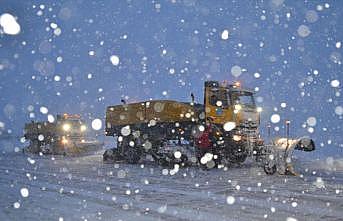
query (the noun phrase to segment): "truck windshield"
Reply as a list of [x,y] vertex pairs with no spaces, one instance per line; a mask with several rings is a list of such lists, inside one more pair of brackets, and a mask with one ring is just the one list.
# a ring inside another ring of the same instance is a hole
[[255,104],[253,96],[253,94],[249,92],[233,92],[231,96],[233,101],[233,104],[238,104],[245,105],[254,106]]
[[[227,108],[228,106],[228,98],[226,90],[222,90],[218,89],[219,90],[211,90],[210,93],[210,104],[214,106],[222,106],[223,108]],[[221,104],[222,105],[218,105],[218,100]]]

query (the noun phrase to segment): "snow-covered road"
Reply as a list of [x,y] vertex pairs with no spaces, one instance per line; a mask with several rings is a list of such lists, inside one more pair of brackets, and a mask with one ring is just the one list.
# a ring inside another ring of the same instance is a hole
[[[342,220],[343,214],[343,173],[340,166],[335,171],[331,171],[317,162],[311,161],[297,162],[297,169],[305,175],[303,177],[271,176],[265,175],[262,169],[256,166],[247,164],[241,167],[231,168],[227,171],[217,170],[204,171],[195,167],[182,169],[176,175],[162,175],[162,168],[152,164],[143,165],[111,164],[103,164],[101,154],[80,157],[42,156],[25,155],[20,153],[1,153],[0,158],[0,220],[152,220],[281,220],[286,221],[299,220]],[[29,195],[25,198],[21,193],[21,188],[27,188]]]

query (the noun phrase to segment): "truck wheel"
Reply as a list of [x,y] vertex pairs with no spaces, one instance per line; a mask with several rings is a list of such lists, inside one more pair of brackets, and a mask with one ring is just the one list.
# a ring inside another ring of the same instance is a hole
[[170,166],[170,162],[168,162],[165,158],[161,158],[159,159],[158,160],[158,164],[163,167],[172,167]]
[[276,171],[277,169],[275,164],[272,166],[268,165],[270,164],[265,164],[264,166],[264,170],[267,175],[273,175]]
[[243,163],[246,159],[247,157],[247,153],[239,152],[233,152],[235,153],[231,153],[228,157],[228,161],[233,164],[239,164]]
[[132,164],[137,164],[139,161],[141,157],[141,152],[135,148],[131,147],[126,147],[124,155],[125,155],[125,161],[126,159],[127,163]]
[[232,150],[227,153],[228,155],[228,159],[230,162],[231,163],[236,164],[240,164],[244,162],[247,158],[248,157],[248,153],[246,152],[244,144],[236,144]]
[[188,159],[187,155],[184,154],[183,153],[179,159],[171,158],[173,159],[172,162],[174,164],[179,164],[179,166],[184,167],[186,167],[188,164]]
[[39,141],[37,140],[33,140],[32,142],[31,140],[30,146],[28,148],[29,152],[32,153],[36,154],[40,152],[41,152],[41,147],[40,149]]
[[183,154],[181,156],[181,166],[185,167],[186,166],[188,165],[188,159],[187,155]]
[[123,158],[120,154],[118,150],[113,148],[114,149],[109,149],[104,152],[103,157],[103,161],[106,162],[114,162],[118,161],[123,160]]
[[108,149],[110,150],[106,150],[103,155],[103,161],[106,161],[104,162],[108,161],[112,161],[113,159],[113,149]]

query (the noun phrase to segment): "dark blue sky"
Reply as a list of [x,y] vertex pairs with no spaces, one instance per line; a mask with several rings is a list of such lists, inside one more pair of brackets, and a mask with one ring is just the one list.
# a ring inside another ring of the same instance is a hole
[[[252,88],[258,87],[258,105],[263,107],[263,127],[269,121],[272,114],[278,114],[282,117],[280,123],[273,125],[281,128],[285,119],[292,119],[292,134],[311,135],[318,144],[323,143],[325,147],[343,146],[342,129],[342,48],[339,44],[343,39],[343,1],[289,1],[277,0],[255,1],[208,1],[186,0],[152,1],[131,0],[123,1],[88,1],[84,0],[62,1],[37,1],[1,0],[0,14],[7,12],[16,16],[21,27],[20,34],[13,36],[0,34],[0,110],[0,121],[6,125],[1,130],[10,130],[19,135],[25,121],[30,120],[29,116],[30,112],[35,113],[35,120],[44,120],[48,117],[39,112],[41,106],[47,107],[51,114],[63,112],[81,113],[91,119],[104,117],[105,106],[117,104],[126,96],[129,102],[150,99],[171,99],[189,101],[191,92],[195,93],[197,101],[203,102],[203,82],[208,79],[215,80],[240,80],[244,86]],[[233,66],[239,66],[243,72],[237,78],[232,75],[231,70]],[[113,65],[110,60],[110,55],[117,55],[121,61],[118,66]],[[223,40],[220,36],[225,29],[229,31],[228,40]],[[330,86],[331,80],[338,80],[341,84],[337,87]],[[51,23],[57,24],[61,34],[56,31]],[[313,118],[306,123],[309,117],[313,117],[317,120],[313,126]],[[308,133],[308,127],[313,127],[314,133]],[[257,72],[261,76],[257,79],[253,74]],[[61,77],[61,81],[55,81],[56,75]],[[284,134],[282,129],[274,134]],[[286,107],[279,106],[284,102]]]

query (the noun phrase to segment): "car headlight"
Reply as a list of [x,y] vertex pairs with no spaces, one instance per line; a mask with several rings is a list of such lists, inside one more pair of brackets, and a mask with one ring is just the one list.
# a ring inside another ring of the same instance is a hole
[[81,125],[80,129],[82,133],[83,132],[86,131],[87,128],[86,125]]
[[64,132],[65,131],[69,131],[71,128],[70,124],[64,124],[63,127]]

